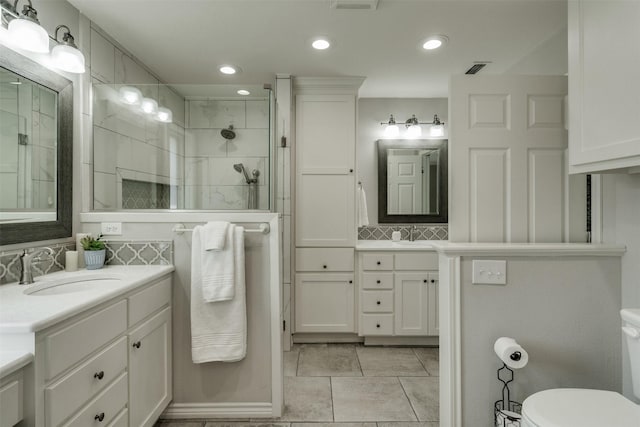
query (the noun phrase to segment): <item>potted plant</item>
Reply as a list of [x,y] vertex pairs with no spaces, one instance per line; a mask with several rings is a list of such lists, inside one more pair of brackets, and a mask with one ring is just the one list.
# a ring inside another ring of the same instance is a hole
[[84,255],[86,267],[89,270],[99,269],[102,268],[105,262],[106,250],[105,243],[99,239],[103,238],[101,233],[97,238],[94,238],[90,235],[83,237],[80,241],[84,250]]

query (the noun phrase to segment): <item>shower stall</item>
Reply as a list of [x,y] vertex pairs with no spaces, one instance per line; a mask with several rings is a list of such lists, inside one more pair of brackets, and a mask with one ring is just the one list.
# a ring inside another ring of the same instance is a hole
[[93,135],[94,151],[93,166],[93,209],[99,211],[143,209],[168,209],[236,211],[253,210],[269,211],[272,207],[273,145],[273,122],[274,100],[271,89],[256,85],[120,85],[93,84]]

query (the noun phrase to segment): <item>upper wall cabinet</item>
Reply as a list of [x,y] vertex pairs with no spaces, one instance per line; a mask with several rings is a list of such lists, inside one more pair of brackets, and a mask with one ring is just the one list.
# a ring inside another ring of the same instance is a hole
[[569,156],[571,173],[636,170],[640,167],[640,80],[637,75],[640,64],[640,1],[571,0],[568,7],[569,65]]

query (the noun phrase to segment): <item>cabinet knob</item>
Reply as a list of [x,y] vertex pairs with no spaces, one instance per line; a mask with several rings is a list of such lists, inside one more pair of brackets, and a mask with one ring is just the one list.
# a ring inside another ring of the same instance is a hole
[[101,371],[96,373],[95,372],[94,377],[95,379],[102,380],[104,376],[104,371]]
[[355,170],[351,169],[349,171],[350,173],[354,173],[352,172]]
[[96,421],[101,422],[103,421],[105,417],[105,413],[104,412],[98,413],[100,414],[95,415],[94,420],[98,420]]
[[380,305],[381,303],[381,301],[377,301],[377,305]]
[[381,261],[377,261],[377,265],[381,265]]
[[382,282],[379,280],[377,280],[376,283],[379,284]]
[[349,280],[349,284],[352,284],[354,282],[351,280]]
[[435,283],[435,280],[433,279],[431,279],[431,283]]
[[376,328],[380,328],[380,324],[378,324],[380,323],[376,324]]
[[327,265],[323,265],[323,269],[327,269]]
[[141,341],[137,341],[132,344],[132,348],[133,347],[137,349],[139,349],[141,346]]
[[423,283],[427,283],[427,279],[425,279],[424,278]]

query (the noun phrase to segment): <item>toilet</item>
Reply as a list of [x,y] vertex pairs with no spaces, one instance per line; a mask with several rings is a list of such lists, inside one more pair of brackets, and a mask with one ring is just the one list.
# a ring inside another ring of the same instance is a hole
[[[640,405],[636,404],[615,392],[599,390],[563,388],[546,390],[534,394],[525,400],[522,407],[522,427],[640,427]],[[634,394],[640,399],[640,309],[623,309],[621,313],[623,324],[623,331],[627,340],[630,359]]]

